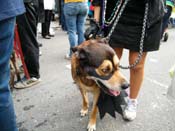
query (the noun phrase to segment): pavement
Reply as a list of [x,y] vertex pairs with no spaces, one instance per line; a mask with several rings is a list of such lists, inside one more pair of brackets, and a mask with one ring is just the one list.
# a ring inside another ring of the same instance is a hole
[[[13,89],[13,95],[19,131],[85,131],[88,123],[89,116],[80,117],[81,101],[81,96],[79,91],[73,82],[70,69],[65,66],[70,64],[70,61],[63,58],[69,49],[69,45],[67,33],[58,28],[57,29],[57,23],[51,25],[55,31],[55,37],[49,40],[42,39],[40,34],[38,34],[38,39],[44,46],[40,48],[42,52],[42,56],[40,56],[40,64],[41,82],[38,84],[29,88],[19,90]],[[145,67],[145,77],[138,99],[139,103],[137,117],[133,122],[125,122],[120,115],[117,114],[116,120],[107,114],[102,120],[97,115],[97,131],[175,131],[175,119],[174,115],[175,111],[175,100],[167,95],[167,93],[171,80],[168,70],[175,64],[175,29],[168,29],[169,37],[168,41],[164,43],[162,41],[159,51],[149,53],[147,59]],[[122,65],[127,65],[128,56],[128,52],[125,51],[121,61]],[[129,79],[129,70],[122,70],[125,76]],[[90,107],[92,107],[92,95],[89,94],[90,100]]]

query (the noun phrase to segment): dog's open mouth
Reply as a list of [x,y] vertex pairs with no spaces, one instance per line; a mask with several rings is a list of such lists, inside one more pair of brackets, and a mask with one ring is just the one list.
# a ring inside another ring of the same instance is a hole
[[118,96],[120,93],[120,91],[117,91],[107,88],[106,85],[104,85],[101,81],[97,80],[96,81],[96,82],[100,87],[102,90],[103,91],[109,95],[112,96]]
[[118,96],[120,93],[120,91],[117,91],[109,89],[109,92],[115,96]]

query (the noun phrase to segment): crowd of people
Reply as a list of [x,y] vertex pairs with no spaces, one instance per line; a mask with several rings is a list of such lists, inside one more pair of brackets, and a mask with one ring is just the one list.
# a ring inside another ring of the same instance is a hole
[[[17,81],[14,87],[19,89],[33,86],[41,81],[40,71],[39,54],[42,43],[39,43],[37,37],[37,29],[38,23],[41,23],[41,35],[43,39],[50,39],[55,36],[50,31],[50,26],[51,22],[54,18],[54,12],[59,13],[59,22],[63,31],[67,31],[70,48],[65,56],[65,58],[70,60],[72,55],[71,48],[80,44],[91,36],[95,36],[99,33],[103,32],[104,34],[108,34],[113,24],[105,24],[110,22],[112,17],[114,17],[117,5],[115,0],[106,0],[106,10],[104,10],[102,0],[57,0],[59,1],[51,0],[6,0],[1,2],[0,7],[0,33],[1,31],[0,40],[0,130],[5,131],[17,131],[15,116],[9,85],[10,73],[9,62],[13,47],[15,23],[17,26],[24,58],[30,78],[28,79],[24,77],[21,81]],[[128,2],[122,15],[111,36],[109,42],[110,46],[114,49],[120,59],[122,56],[123,49],[129,49],[129,63],[133,64],[139,53],[140,35],[142,31],[143,18],[145,10],[145,4],[152,4],[152,8],[148,12],[148,22],[146,28],[146,34],[144,40],[143,54],[140,62],[135,67],[130,69],[130,93],[127,106],[124,111],[124,117],[129,120],[133,120],[136,118],[137,104],[137,99],[144,77],[144,69],[147,53],[151,51],[155,51],[159,49],[161,39],[166,31],[168,23],[174,4],[174,0],[166,0],[166,4],[163,4],[161,0],[153,0],[142,1],[132,0]],[[86,31],[85,35],[84,37],[85,28],[85,24],[87,17],[92,18],[92,24]],[[108,27],[105,31],[104,25]],[[167,5],[166,9],[163,5]]]

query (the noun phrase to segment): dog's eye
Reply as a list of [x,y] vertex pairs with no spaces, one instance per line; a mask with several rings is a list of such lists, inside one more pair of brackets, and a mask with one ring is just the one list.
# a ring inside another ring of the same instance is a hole
[[102,70],[103,73],[108,73],[110,70],[110,68],[108,67],[103,69]]

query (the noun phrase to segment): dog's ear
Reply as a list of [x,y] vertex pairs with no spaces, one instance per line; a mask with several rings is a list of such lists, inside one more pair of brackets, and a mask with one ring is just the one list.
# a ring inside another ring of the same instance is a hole
[[77,45],[76,47],[71,47],[72,52],[75,53],[78,49]]
[[82,59],[86,59],[87,57],[87,53],[85,49],[83,48],[82,47],[79,51],[79,58]]

